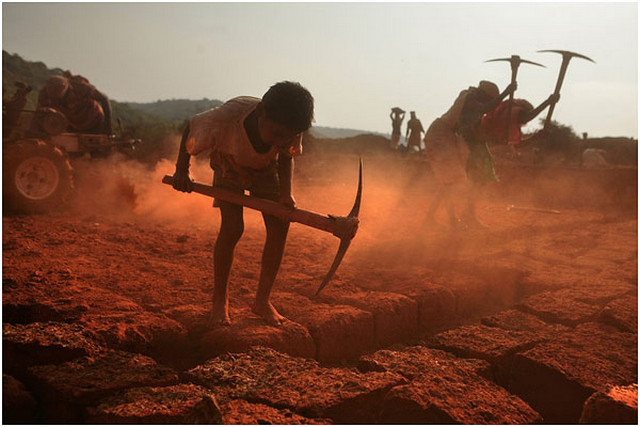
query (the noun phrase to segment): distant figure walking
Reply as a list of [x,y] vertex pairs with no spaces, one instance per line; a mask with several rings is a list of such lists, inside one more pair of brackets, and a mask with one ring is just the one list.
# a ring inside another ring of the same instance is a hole
[[418,151],[421,151],[421,133],[425,131],[419,119],[416,118],[414,110],[410,112],[411,116],[407,124],[406,138],[407,142],[407,152],[412,153],[413,151],[413,146],[417,147]]
[[392,128],[391,141],[390,146],[392,150],[397,150],[401,135],[401,126],[405,116],[405,111],[398,107],[395,107],[391,109],[390,117],[392,121]]

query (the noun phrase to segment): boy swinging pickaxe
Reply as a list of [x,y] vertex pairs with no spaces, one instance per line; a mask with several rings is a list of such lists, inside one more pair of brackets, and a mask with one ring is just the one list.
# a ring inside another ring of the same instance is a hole
[[[361,203],[362,187],[362,161],[360,161],[359,170],[359,179],[357,192],[354,204],[350,212],[346,217],[320,214],[298,208],[293,208],[268,200],[241,194],[221,188],[193,182],[193,191],[198,193],[234,204],[244,206],[281,219],[288,222],[297,222],[320,230],[327,231],[340,238],[340,245],[330,269],[316,292],[316,296],[327,285],[340,264],[351,242],[357,231],[359,223],[358,217]],[[165,175],[162,182],[169,185],[173,185],[173,176]]]

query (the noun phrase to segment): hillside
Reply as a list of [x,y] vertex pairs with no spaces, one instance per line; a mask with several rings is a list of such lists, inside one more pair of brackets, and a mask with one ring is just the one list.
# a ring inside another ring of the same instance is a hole
[[151,103],[141,103],[129,102],[128,105],[132,108],[139,110],[152,115],[158,116],[171,121],[183,121],[188,119],[194,115],[221,105],[223,102],[219,100],[211,100],[207,98],[199,100],[177,99],[165,100],[161,100]]

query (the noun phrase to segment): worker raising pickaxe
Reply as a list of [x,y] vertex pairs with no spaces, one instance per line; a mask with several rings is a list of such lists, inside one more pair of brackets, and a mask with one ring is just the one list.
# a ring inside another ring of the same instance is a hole
[[[516,82],[518,70],[521,63],[525,63],[534,65],[544,67],[544,65],[528,60],[522,59],[517,55],[513,55],[509,58],[501,58],[484,61],[486,62],[505,61],[510,63],[511,67],[511,84],[515,84]],[[509,119],[511,116],[514,95],[513,91],[509,96],[507,116]],[[511,121],[507,120],[505,131],[505,140],[508,141],[509,137],[509,130],[510,122]]]
[[[194,192],[218,199],[230,203],[247,207],[278,218],[287,222],[297,222],[321,230],[329,232],[340,238],[340,245],[330,269],[316,292],[316,296],[327,285],[340,264],[351,242],[357,231],[359,223],[358,217],[361,203],[362,187],[362,160],[360,160],[358,186],[354,204],[350,212],[346,217],[320,214],[299,208],[291,207],[265,199],[249,196],[221,188],[195,182],[192,183]],[[173,185],[173,176],[165,175],[162,182],[169,185]]]
[[[562,84],[571,58],[576,57],[584,59],[596,63],[593,60],[583,55],[567,51],[559,50],[541,50],[537,52],[550,52],[557,53],[562,55],[562,61],[558,78],[554,92],[555,95],[559,95]],[[556,102],[553,102],[550,106],[544,125],[544,129],[546,129],[550,123]]]

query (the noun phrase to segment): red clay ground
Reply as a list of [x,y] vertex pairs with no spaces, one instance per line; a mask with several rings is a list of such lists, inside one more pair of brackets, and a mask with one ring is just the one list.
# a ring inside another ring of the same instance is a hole
[[[333,236],[294,223],[273,295],[274,306],[290,320],[280,328],[268,326],[249,311],[258,278],[264,230],[259,213],[245,211],[245,233],[237,248],[230,281],[232,326],[211,330],[205,324],[212,287],[212,251],[220,216],[205,196],[180,194],[159,183],[163,173],[173,173],[170,161],[151,171],[129,161],[107,160],[95,165],[80,164],[79,196],[70,210],[46,215],[3,217],[3,421],[117,423],[356,423],[576,423],[579,419],[624,422],[637,415],[637,399],[615,401],[615,388],[637,384],[637,170],[581,171],[555,168],[542,171],[498,163],[504,181],[483,193],[478,210],[489,231],[450,232],[442,216],[438,227],[424,225],[426,209],[436,189],[425,162],[418,158],[365,156],[364,190],[360,229],[334,279],[318,298],[312,297],[330,265],[339,241]],[[343,216],[350,210],[356,187],[358,157],[313,154],[299,158],[294,192],[300,208]],[[558,209],[560,214],[506,210],[511,205]],[[198,181],[211,180],[206,165],[194,165]]]

